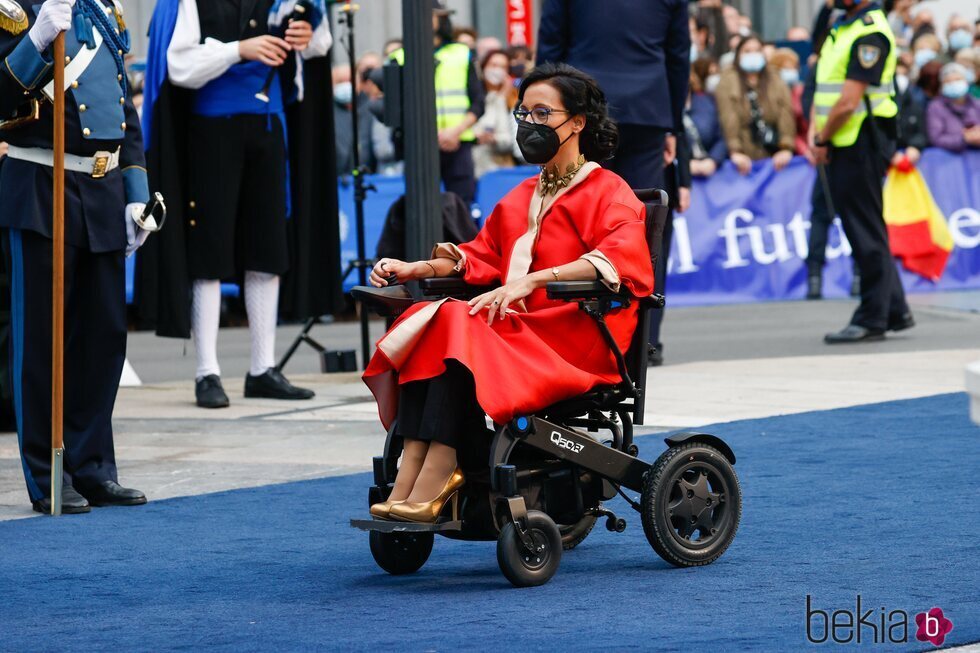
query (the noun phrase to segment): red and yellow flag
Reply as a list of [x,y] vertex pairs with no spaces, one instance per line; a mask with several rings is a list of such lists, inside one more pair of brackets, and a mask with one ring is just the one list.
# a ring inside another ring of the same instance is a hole
[[893,166],[888,172],[883,191],[883,211],[893,255],[899,258],[907,269],[933,281],[938,281],[944,270],[949,254],[953,248],[953,243],[945,218],[937,205],[922,175],[913,167],[902,166],[905,170]]

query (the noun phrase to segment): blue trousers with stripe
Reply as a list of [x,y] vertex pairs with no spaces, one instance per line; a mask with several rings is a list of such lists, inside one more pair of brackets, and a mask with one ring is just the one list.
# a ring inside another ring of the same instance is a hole
[[[83,490],[107,480],[117,481],[111,418],[126,351],[125,267],[123,251],[95,254],[86,249],[65,246],[65,338],[64,401],[65,482]],[[51,451],[52,240],[32,231],[7,229],[3,239],[11,288],[11,373],[20,448],[28,492],[33,501],[50,495]]]

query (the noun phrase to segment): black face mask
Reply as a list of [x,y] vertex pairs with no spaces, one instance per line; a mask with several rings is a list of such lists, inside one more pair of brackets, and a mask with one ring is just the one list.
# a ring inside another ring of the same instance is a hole
[[848,0],[834,0],[834,7],[838,9],[848,10],[852,7],[852,3]]
[[526,161],[531,164],[543,165],[555,157],[560,149],[571,136],[571,133],[564,141],[560,141],[556,129],[567,123],[571,116],[555,128],[545,125],[541,125],[525,121],[519,122],[516,140],[520,150]]
[[526,70],[526,63],[514,63],[509,66],[509,72],[511,76],[516,79],[520,79],[524,77]]

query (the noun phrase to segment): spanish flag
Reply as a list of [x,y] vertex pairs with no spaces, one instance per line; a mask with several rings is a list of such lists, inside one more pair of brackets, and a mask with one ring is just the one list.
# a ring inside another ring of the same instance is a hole
[[892,254],[900,259],[907,269],[932,281],[939,281],[953,246],[953,242],[944,217],[919,171],[910,165],[890,168],[883,188],[883,212],[887,227]]

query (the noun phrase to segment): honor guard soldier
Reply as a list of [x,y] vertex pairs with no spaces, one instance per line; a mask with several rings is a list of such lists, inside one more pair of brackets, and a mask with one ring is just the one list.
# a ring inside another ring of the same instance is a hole
[[860,274],[860,304],[844,330],[824,336],[828,344],[882,340],[887,331],[899,331],[915,326],[890,249],[882,211],[882,180],[895,147],[897,105],[894,99],[894,77],[898,52],[885,14],[877,3],[864,0],[835,0],[835,6],[846,13],[833,26],[821,50],[817,69],[812,121],[814,127],[812,147],[816,162],[826,176],[833,205],[840,217]]
[[140,246],[148,234],[135,224],[149,198],[138,116],[131,101],[123,61],[130,44],[119,0],[47,0],[43,2],[0,0],[0,140],[9,142],[9,152],[0,165],[0,224],[11,285],[12,384],[20,448],[28,491],[35,510],[49,513],[51,478],[53,195],[53,43],[58,34],[65,31],[65,242],[64,471],[62,503],[63,513],[88,512],[91,506],[145,504],[144,493],[118,486],[111,417],[126,353],[125,255]]
[[[222,281],[244,278],[245,303],[251,339],[251,365],[244,384],[244,397],[300,400],[313,398],[313,391],[293,386],[275,366],[274,354],[281,277],[290,266],[286,221],[290,211],[290,184],[287,148],[287,104],[303,100],[303,60],[327,55],[332,39],[323,2],[297,2],[293,0],[158,0],[151,25],[147,70],[147,104],[143,114],[153,122],[147,129],[151,149],[150,174],[186,218],[162,236],[167,254],[159,257],[160,282],[169,296],[191,297],[190,330],[197,356],[195,395],[198,407],[226,408],[230,401],[223,387],[217,353]],[[184,335],[183,324],[158,327],[160,335]],[[168,138],[173,156],[159,154]],[[177,320],[160,315],[160,322]]]

